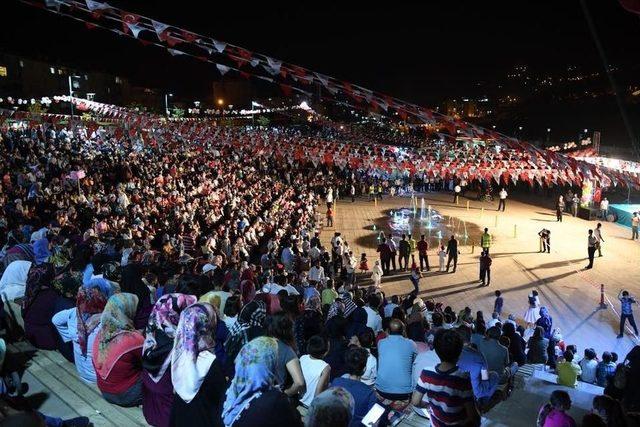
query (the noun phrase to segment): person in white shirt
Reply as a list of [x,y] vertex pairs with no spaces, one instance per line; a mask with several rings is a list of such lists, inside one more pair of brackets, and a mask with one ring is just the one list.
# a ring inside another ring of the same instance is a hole
[[596,382],[596,375],[597,367],[598,363],[596,354],[594,350],[590,348],[586,348],[584,352],[584,357],[579,363],[582,370],[581,381],[593,384],[597,383]]
[[447,256],[446,251],[444,246],[441,246],[439,253],[438,251],[439,263],[439,271],[443,273],[446,269],[445,263],[446,259]]
[[306,386],[305,394],[300,398],[300,402],[306,407],[309,407],[315,396],[319,394],[328,387],[330,376],[330,367],[323,359],[328,352],[328,345],[325,339],[319,335],[310,337],[306,349],[308,353],[300,357],[300,364]]
[[487,323],[486,328],[488,329],[492,327],[498,325],[496,324],[501,323],[501,322],[499,314],[500,313],[494,312],[492,314],[492,319],[490,319]]
[[499,202],[498,209],[496,210],[501,211],[499,210],[505,211],[506,205],[506,199],[508,195],[508,194],[505,188],[502,188],[500,192],[499,193]]
[[380,304],[380,298],[377,294],[373,294],[369,296],[367,305],[364,308],[367,313],[367,327],[371,328],[375,333],[382,331],[382,319],[378,313],[377,309]]
[[376,357],[371,354],[370,348],[374,345],[375,341],[375,336],[372,330],[368,330],[362,333],[358,336],[358,340],[361,347],[367,350],[368,356],[365,368],[365,373],[361,376],[360,381],[367,385],[372,386],[374,385],[377,378],[377,361]]
[[30,261],[20,260],[14,260],[6,268],[0,280],[0,294],[5,299],[9,301],[24,297],[25,293],[27,277],[32,264]]
[[602,253],[601,250],[602,244],[604,241],[602,234],[601,225],[602,227],[601,223],[597,223],[597,226],[594,231],[594,235],[597,241],[597,242],[596,246],[598,251],[599,257],[602,257]]
[[380,287],[381,281],[383,275],[383,271],[380,264],[380,260],[376,260],[372,270],[371,278],[375,287],[378,288]]
[[389,318],[392,317],[393,311],[395,308],[399,306],[399,298],[397,295],[393,295],[390,302],[384,306],[384,314],[385,318]]
[[319,261],[315,261],[313,266],[311,268],[308,273],[308,280],[310,281],[324,284],[326,280],[324,269],[321,265]]
[[601,218],[606,221],[607,219],[609,203],[608,199],[605,197],[600,203],[600,210]]

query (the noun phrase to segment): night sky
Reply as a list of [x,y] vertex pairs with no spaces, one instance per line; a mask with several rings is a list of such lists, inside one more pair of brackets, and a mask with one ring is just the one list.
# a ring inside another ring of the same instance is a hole
[[[591,71],[602,71],[602,65],[578,0],[546,1],[459,1],[419,2],[354,2],[277,2],[136,1],[108,0],[112,5],[259,52],[373,89],[427,106],[436,107],[446,96],[457,96],[473,89],[478,81],[490,82],[502,79],[514,65],[525,64],[546,72],[566,69],[567,65],[577,65]],[[97,29],[89,31],[82,24],[21,4],[16,0],[3,1],[3,19],[0,25],[0,50],[77,66],[82,69],[102,70],[129,78],[135,84],[150,87],[164,87],[187,97],[211,89],[211,81],[220,78],[213,66],[188,58],[173,58],[166,51],[153,47],[145,47],[130,39]],[[637,65],[640,61],[640,17],[627,12],[614,0],[587,0],[611,63]]]

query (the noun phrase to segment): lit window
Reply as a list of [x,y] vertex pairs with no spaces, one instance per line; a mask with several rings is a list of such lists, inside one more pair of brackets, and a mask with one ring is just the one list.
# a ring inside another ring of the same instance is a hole
[[4,66],[0,66],[0,77],[7,77],[8,73],[7,68]]
[[122,80],[121,78],[116,76],[115,79],[115,83],[118,84],[122,84]]
[[24,67],[24,62],[25,61],[21,60],[19,62],[20,67]]
[[56,72],[54,67],[51,67],[50,69],[50,73],[53,74],[57,73]]

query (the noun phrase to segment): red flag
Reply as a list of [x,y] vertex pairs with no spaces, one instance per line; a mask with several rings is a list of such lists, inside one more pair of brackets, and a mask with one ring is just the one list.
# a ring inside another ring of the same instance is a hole
[[139,16],[135,14],[123,11],[122,14],[122,24],[123,32],[127,34],[130,30],[128,24],[134,25],[138,23],[139,19]]

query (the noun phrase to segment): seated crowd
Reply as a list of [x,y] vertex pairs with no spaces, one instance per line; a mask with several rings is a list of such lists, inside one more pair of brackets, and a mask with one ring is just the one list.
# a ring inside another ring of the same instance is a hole
[[[152,147],[142,147],[134,140],[111,137],[97,138],[44,126],[3,132],[0,235],[0,294],[3,302],[0,314],[9,342],[24,338],[39,350],[57,350],[76,367],[80,379],[96,386],[106,401],[124,407],[141,406],[146,421],[153,426],[207,425],[242,426],[356,426],[376,403],[385,407],[382,426],[396,411],[426,407],[434,425],[479,425],[481,415],[509,396],[518,367],[528,362],[547,364],[557,370],[559,383],[573,386],[577,377],[606,387],[596,413],[604,423],[610,422],[612,405],[620,405],[619,420],[640,409],[640,386],[630,379],[640,374],[640,347],[636,347],[617,367],[612,354],[604,353],[599,363],[589,348],[579,363],[571,345],[556,359],[560,343],[542,320],[527,344],[523,327],[496,312],[489,322],[466,306],[461,310],[413,294],[388,296],[376,286],[357,286],[346,241],[327,249],[321,244],[316,209],[325,188],[355,180],[349,169],[313,168],[306,162],[282,162],[258,134],[225,129],[205,130],[188,140],[175,129],[157,130]],[[11,353],[2,350],[3,404],[21,413],[2,412],[7,421],[20,416],[19,425],[88,425],[86,417],[65,421],[26,410],[21,399],[25,392]],[[554,394],[539,414],[541,425],[549,426],[569,408],[566,396]],[[86,178],[70,180],[73,171],[85,170]]]

